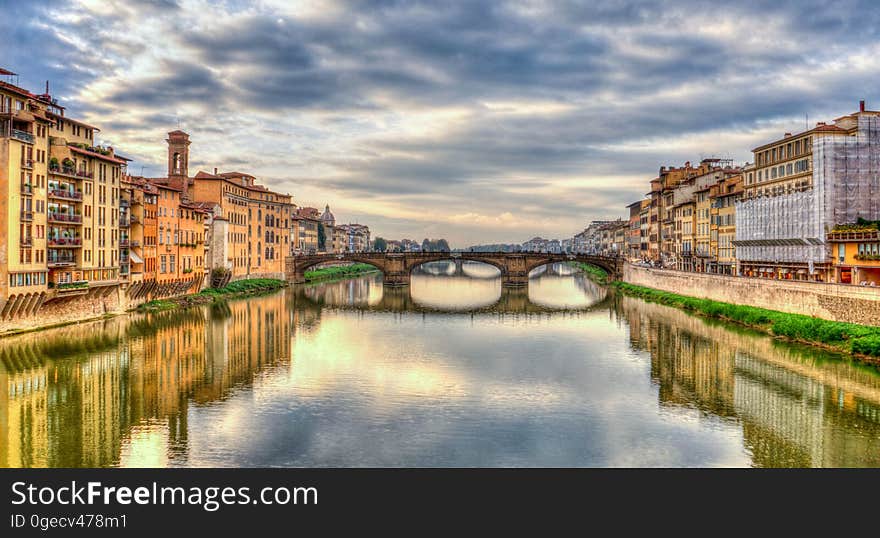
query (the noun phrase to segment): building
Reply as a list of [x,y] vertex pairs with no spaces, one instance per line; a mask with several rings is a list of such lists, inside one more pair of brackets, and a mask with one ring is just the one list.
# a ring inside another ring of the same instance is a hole
[[877,222],[864,222],[836,226],[825,236],[831,250],[833,269],[832,280],[840,283],[862,285],[880,286],[880,227]]
[[809,130],[795,134],[786,133],[783,137],[753,149],[755,167],[746,174],[743,199],[736,203],[736,251],[740,273],[747,276],[793,280],[837,281],[841,274],[835,265],[826,235],[838,225],[856,222],[860,218],[871,220],[880,219],[880,112],[865,110],[863,100],[857,112],[835,119],[833,124],[819,123]]
[[337,253],[335,238],[335,217],[327,204],[324,212],[320,218],[320,222],[323,232],[323,242],[319,235],[319,243],[318,247],[319,251],[330,253]]
[[290,234],[293,241],[291,255],[308,254],[317,254],[319,245],[319,227],[323,226],[320,214],[316,208],[308,207],[304,207],[296,210],[291,219],[291,229]]
[[359,224],[346,224],[336,226],[341,237],[341,244],[342,248],[339,252],[366,252],[372,250],[372,245],[370,239],[370,232],[367,226]]
[[630,260],[637,260],[641,259],[641,214],[643,202],[640,200],[627,206],[629,213],[628,225],[629,225],[626,235],[626,241],[625,256]]
[[572,246],[573,252],[581,254],[598,254],[603,250],[602,245],[602,231],[605,226],[615,222],[606,220],[598,220],[590,222],[586,229],[572,237]]
[[[710,259],[709,272],[727,275],[736,275],[736,255],[734,245],[736,226],[735,203],[743,196],[743,174],[730,177],[710,187],[711,213],[710,244]],[[744,171],[751,169],[747,165]]]
[[521,251],[526,252],[547,252],[549,240],[539,237],[535,237],[523,243]]
[[0,260],[0,312],[6,319],[34,314],[45,302],[54,302],[91,292],[104,294],[106,288],[120,286],[120,185],[128,160],[118,155],[112,147],[103,147],[95,144],[96,127],[67,116],[65,109],[47,92],[38,96],[12,83],[14,73],[0,68],[0,206],[4,212],[0,232],[5,240]]

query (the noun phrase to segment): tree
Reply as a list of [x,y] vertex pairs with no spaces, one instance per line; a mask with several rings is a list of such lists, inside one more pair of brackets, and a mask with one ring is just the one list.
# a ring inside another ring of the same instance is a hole
[[422,243],[422,247],[421,247],[423,252],[431,252],[432,250],[432,245],[429,239],[425,238]]
[[322,251],[326,250],[326,232],[323,223],[318,225],[318,251]]
[[380,252],[386,251],[387,247],[387,242],[384,238],[380,237],[376,237],[374,241],[374,250]]
[[438,251],[443,252],[450,252],[450,248],[448,242],[444,239],[439,239],[436,243],[436,247]]

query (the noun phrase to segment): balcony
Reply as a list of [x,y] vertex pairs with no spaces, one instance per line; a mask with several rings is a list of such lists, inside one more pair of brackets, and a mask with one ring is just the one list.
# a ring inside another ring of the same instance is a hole
[[21,163],[21,168],[27,170],[32,170],[33,168],[33,160],[31,159],[23,159]]
[[50,282],[48,287],[56,289],[58,295],[79,295],[88,293],[89,287],[89,281],[72,281],[70,282]]
[[31,195],[33,194],[33,190],[32,185],[28,184],[21,184],[20,186],[20,190],[21,194],[26,195]]
[[122,207],[128,207],[130,206],[130,202],[126,199],[120,199],[119,202],[119,206]]
[[133,223],[138,223],[140,222],[140,218],[138,216],[134,215],[130,215],[130,222]]
[[33,212],[31,211],[21,211],[20,215],[22,223],[23,222],[29,222],[33,221]]
[[130,225],[130,219],[126,217],[120,217],[119,222],[119,227],[129,227]]
[[130,243],[128,239],[127,238],[125,239],[120,239],[120,241],[119,246],[122,248],[128,248],[130,245]]
[[47,218],[49,223],[50,222],[69,224],[82,224],[82,215],[73,215],[61,213],[57,213],[49,212]]
[[83,196],[82,192],[75,192],[70,190],[58,189],[52,189],[50,188],[48,192],[49,198],[53,198],[67,200],[78,201],[82,201]]
[[50,164],[49,171],[52,174],[64,176],[75,179],[80,179],[87,178],[89,179],[93,178],[93,173],[85,170],[76,170],[73,166],[53,165]]
[[54,248],[77,248],[82,246],[82,238],[50,238],[48,241],[48,246]]
[[11,138],[27,143],[31,144],[35,144],[35,139],[34,135],[27,132],[16,129],[12,129],[10,135]]
[[76,261],[75,256],[71,255],[62,255],[48,256],[47,263],[49,267],[55,267],[68,266],[75,265]]
[[130,240],[130,246],[133,247],[139,247],[141,246],[140,241],[136,240]]
[[24,238],[20,238],[20,247],[26,248],[30,248],[33,246],[32,237],[28,237]]

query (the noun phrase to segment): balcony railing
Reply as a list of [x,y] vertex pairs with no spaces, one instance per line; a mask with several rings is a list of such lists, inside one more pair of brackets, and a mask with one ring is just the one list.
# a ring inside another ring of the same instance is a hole
[[24,238],[20,239],[20,246],[23,247],[32,247],[33,245],[31,236],[26,238]]
[[126,227],[130,226],[130,219],[128,218],[123,217],[119,219],[119,226],[122,227]]
[[49,266],[65,266],[75,264],[76,262],[75,256],[48,256],[47,262]]
[[35,140],[34,135],[17,129],[11,129],[11,138],[16,139],[25,143],[34,144]]
[[31,159],[23,159],[21,163],[21,168],[26,169],[32,169],[33,167],[33,160]]
[[120,199],[119,202],[120,207],[129,207],[130,205],[130,204],[129,200],[125,199]]
[[21,189],[20,189],[22,194],[30,195],[34,194],[33,193],[32,185],[28,184],[21,184]]
[[48,220],[50,221],[66,223],[74,223],[78,224],[82,223],[82,215],[73,215],[61,213],[54,213],[50,212],[48,215]]
[[125,248],[129,247],[130,243],[128,239],[120,239],[120,243],[119,245],[120,247]]
[[49,197],[56,198],[72,200],[81,201],[83,197],[82,192],[76,192],[68,190],[60,189],[49,189]]
[[85,170],[76,170],[73,166],[53,165],[50,164],[49,168],[49,172],[55,174],[73,177],[78,179],[85,178],[93,178],[93,173]]
[[48,246],[53,247],[77,247],[82,245],[82,238],[50,238],[48,242]]
[[21,220],[24,221],[32,221],[33,219],[33,212],[31,211],[21,211]]
[[133,247],[140,247],[140,241],[136,240],[130,240],[130,246]]

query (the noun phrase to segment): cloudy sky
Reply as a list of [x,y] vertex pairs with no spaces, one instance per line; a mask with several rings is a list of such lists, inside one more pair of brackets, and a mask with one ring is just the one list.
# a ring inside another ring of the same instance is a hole
[[761,1],[728,5],[699,1],[480,1],[456,2],[272,0],[254,1],[156,0],[0,1],[0,65],[20,74],[19,84],[39,91],[49,78],[52,94],[68,107],[68,114],[102,127],[98,139],[134,159],[133,174],[164,175],[166,133],[179,127],[192,134],[191,172],[217,168],[252,173],[273,189],[293,194],[298,205],[331,205],[339,221],[369,223],[374,234],[394,238],[447,237],[454,247],[487,242],[521,242],[533,236],[570,237],[592,219],[623,216],[625,205],[642,197],[659,166],[716,157],[747,161],[752,147],[805,125],[855,111],[861,98],[880,107],[880,12],[872,1]]

